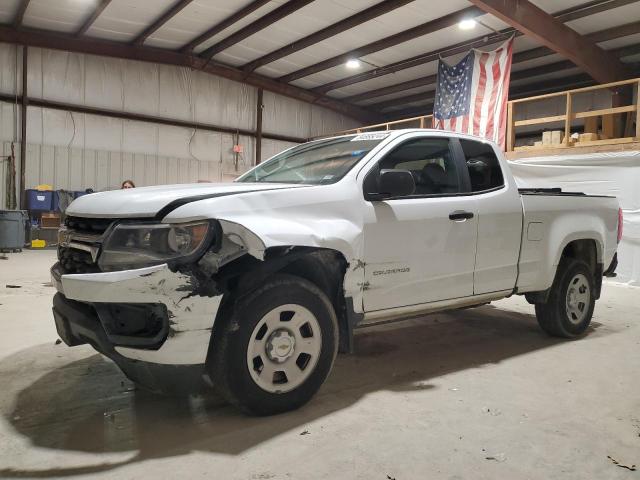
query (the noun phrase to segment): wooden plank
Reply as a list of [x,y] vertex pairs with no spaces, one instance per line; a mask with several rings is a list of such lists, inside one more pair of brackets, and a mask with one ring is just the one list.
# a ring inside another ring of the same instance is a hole
[[566,121],[566,115],[558,115],[556,116],[542,117],[538,118],[522,120],[515,121],[514,124],[516,126],[520,126],[541,124],[553,122]]
[[615,121],[615,117],[612,115],[602,115],[602,132],[606,137],[611,138],[615,138],[619,135],[616,135]]
[[513,152],[529,151],[533,151],[531,150],[539,151],[572,148],[568,146],[563,144],[555,144],[547,146],[524,146],[514,147]]
[[597,133],[598,129],[598,125],[599,121],[598,117],[587,117],[586,119],[585,117],[584,133]]
[[569,92],[573,94],[579,93],[583,93],[605,89],[610,89],[619,86],[636,84],[639,79],[636,78],[632,79],[624,80],[596,85],[574,89],[561,92],[557,92],[535,96],[512,100],[511,101],[515,103],[521,103],[533,101],[562,96]]
[[514,105],[512,102],[508,102],[507,119],[507,140],[506,151],[513,151],[515,144],[515,133],[514,110]]
[[627,105],[629,106],[615,107],[584,112],[578,112],[574,113],[574,118],[580,118],[599,117],[597,116],[616,114],[628,112],[635,112],[637,109],[637,105]]
[[579,147],[588,146],[600,146],[611,145],[632,143],[636,141],[634,137],[625,137],[623,138],[615,138],[603,140],[590,141],[580,142],[576,142],[575,146],[581,146]]
[[636,85],[636,101],[638,105],[637,104],[638,107],[636,113],[636,138],[640,139],[640,81],[639,79]]
[[635,151],[640,150],[640,141],[633,141],[629,143],[618,143],[612,144],[590,145],[575,144],[567,150],[567,147],[562,146],[558,148],[556,147],[542,150],[538,148],[528,147],[517,147],[519,150],[511,152],[506,152],[505,156],[510,160],[514,160],[537,156],[565,155],[568,151],[572,154],[578,153],[583,154],[608,152],[629,151]]
[[570,144],[571,127],[572,115],[572,97],[571,93],[566,93],[566,103],[565,126],[565,133],[564,144],[569,147]]

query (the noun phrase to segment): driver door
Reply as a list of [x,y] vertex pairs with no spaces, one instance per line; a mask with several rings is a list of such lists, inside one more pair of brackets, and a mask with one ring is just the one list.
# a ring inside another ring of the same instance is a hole
[[374,191],[380,171],[386,169],[409,170],[415,179],[416,189],[412,195],[367,202],[364,230],[365,284],[363,295],[365,312],[408,306],[473,295],[473,283],[477,236],[477,207],[475,198],[468,195],[468,178],[463,174],[464,162],[457,156],[450,140],[445,137],[417,135],[399,144],[383,157],[367,174],[363,183],[364,191]]

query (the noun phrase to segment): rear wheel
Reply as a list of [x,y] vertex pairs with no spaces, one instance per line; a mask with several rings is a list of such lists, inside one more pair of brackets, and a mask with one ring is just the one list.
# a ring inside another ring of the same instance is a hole
[[593,273],[586,262],[570,258],[564,258],[560,263],[550,294],[546,303],[539,303],[535,305],[536,314],[539,324],[544,331],[553,336],[568,338],[573,338],[585,332],[589,325],[592,317],[595,303]]
[[294,276],[278,274],[267,281],[263,286],[239,300],[233,309],[223,314],[219,324],[215,329],[207,367],[215,387],[226,399],[248,413],[259,415],[275,414],[295,409],[306,403],[318,390],[330,372],[338,347],[338,329],[336,316],[332,304],[324,293],[311,282]]

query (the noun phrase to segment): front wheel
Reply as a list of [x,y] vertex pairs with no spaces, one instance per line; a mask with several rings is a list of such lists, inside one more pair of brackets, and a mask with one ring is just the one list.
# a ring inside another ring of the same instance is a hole
[[207,368],[216,389],[229,401],[248,413],[259,415],[270,415],[295,409],[306,403],[318,390],[328,375],[337,353],[338,341],[338,328],[336,316],[332,304],[324,293],[309,281],[290,275],[276,274],[262,286],[239,300],[232,310],[225,312],[214,332]]
[[573,338],[582,334],[588,327],[592,317],[595,304],[593,273],[585,261],[568,258],[564,258],[560,263],[550,294],[546,303],[538,303],[535,307],[536,315],[540,326],[547,333],[553,336],[568,338]]

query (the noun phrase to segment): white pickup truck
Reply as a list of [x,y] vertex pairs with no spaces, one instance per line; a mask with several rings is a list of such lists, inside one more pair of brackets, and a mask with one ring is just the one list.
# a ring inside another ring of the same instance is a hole
[[314,141],[288,149],[246,173],[234,183],[161,186],[96,193],[76,199],[67,210],[66,227],[60,230],[58,259],[51,273],[57,291],[52,308],[58,333],[68,346],[88,343],[118,364],[131,380],[150,389],[191,391],[195,385],[213,386],[228,400],[251,414],[272,414],[300,407],[314,395],[329,374],[337,352],[353,350],[353,331],[358,325],[483,304],[522,293],[534,307],[541,328],[550,335],[572,338],[587,330],[604,275],[613,275],[623,222],[616,198],[548,190],[519,190],[498,147],[474,137],[447,132],[418,129],[346,135]]

